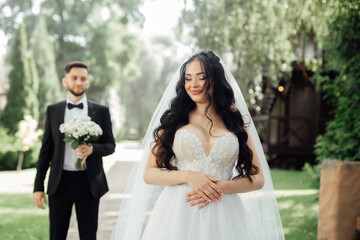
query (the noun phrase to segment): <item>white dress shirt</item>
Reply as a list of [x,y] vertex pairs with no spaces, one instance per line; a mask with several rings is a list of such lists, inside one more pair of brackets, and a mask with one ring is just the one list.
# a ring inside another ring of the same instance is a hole
[[[83,109],[81,109],[77,107],[70,109],[67,107],[67,103],[70,103],[75,104],[75,103],[73,102],[68,98],[67,97],[66,103],[66,107],[64,117],[64,123],[65,123],[73,119],[85,116],[88,116],[88,104],[87,99],[85,94],[82,99],[77,102],[76,105],[83,103]],[[75,167],[76,161],[78,157],[75,156],[75,150],[71,148],[71,143],[65,143],[64,164],[63,168],[64,170],[73,171],[78,171]]]

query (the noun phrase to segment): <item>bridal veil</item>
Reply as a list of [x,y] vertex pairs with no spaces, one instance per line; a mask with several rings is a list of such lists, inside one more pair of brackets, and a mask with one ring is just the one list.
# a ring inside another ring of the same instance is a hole
[[[151,144],[153,140],[153,131],[160,123],[160,119],[162,115],[168,108],[172,99],[176,96],[176,85],[180,77],[180,66],[173,76],[168,85],[153,115],[141,145],[142,152],[140,161],[134,163],[123,197],[120,208],[118,219],[111,235],[111,240],[139,240],[145,227],[157,198],[163,188],[159,186],[148,185],[144,183],[143,176],[146,164],[151,148]],[[250,122],[248,130],[251,137],[260,160],[265,179],[264,187],[260,190],[239,194],[244,204],[249,217],[249,221],[254,225],[256,237],[254,240],[283,240],[284,236],[282,226],[271,177],[269,167],[266,160],[258,134],[251,118],[242,94],[238,85],[235,79],[222,60],[219,60],[223,67],[228,82],[234,91],[235,103],[241,114],[246,117],[245,122]],[[167,231],[164,229],[159,229],[159,231]]]

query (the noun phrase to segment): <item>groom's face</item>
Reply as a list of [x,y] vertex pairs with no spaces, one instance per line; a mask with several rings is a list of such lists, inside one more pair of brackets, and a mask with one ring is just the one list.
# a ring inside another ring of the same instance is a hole
[[75,96],[82,96],[88,88],[89,86],[88,73],[87,69],[78,67],[75,67],[71,68],[70,72],[65,75],[65,78],[63,78],[63,85],[67,88],[69,92]]

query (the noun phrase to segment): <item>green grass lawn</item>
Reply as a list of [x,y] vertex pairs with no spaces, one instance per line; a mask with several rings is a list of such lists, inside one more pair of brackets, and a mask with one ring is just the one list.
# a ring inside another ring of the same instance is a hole
[[[26,194],[0,194],[0,240],[29,240],[34,239],[38,240],[49,239],[49,234],[48,209],[44,210],[38,208],[33,204],[31,192]],[[316,239],[317,227],[318,197],[317,193],[308,193],[302,194],[296,191],[294,195],[280,194],[277,198],[283,225],[286,240],[312,240]],[[276,169],[272,169],[271,172],[274,184],[276,190],[283,190],[287,191],[294,190],[303,190],[314,189],[308,179],[305,173],[297,171],[288,171]]]
[[29,193],[25,194],[0,194],[0,240],[42,240],[49,239],[48,209],[44,210],[38,208],[34,205],[33,200],[33,193]]
[[296,171],[286,171],[272,168],[271,173],[275,189],[277,190],[300,190],[300,192],[295,191],[294,195],[290,196],[286,195],[287,194],[277,196],[278,204],[283,225],[286,240],[315,240],[317,233],[318,198],[318,193],[306,193],[306,191],[302,194],[301,190],[312,190],[313,188],[308,176],[304,172]]

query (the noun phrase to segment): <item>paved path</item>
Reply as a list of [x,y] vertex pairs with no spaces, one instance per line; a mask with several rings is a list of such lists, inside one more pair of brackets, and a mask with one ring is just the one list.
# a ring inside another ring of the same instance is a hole
[[[110,191],[103,196],[100,201],[99,216],[97,239],[102,240],[106,240],[110,239],[111,233],[114,226],[116,222],[120,205],[122,194],[120,194],[124,191],[126,184],[127,178],[130,172],[133,162],[129,161],[116,161],[106,175],[109,185]],[[71,221],[70,227],[67,240],[75,240],[79,239],[78,234],[76,217],[77,216],[73,215]]]
[[[140,153],[137,143],[127,143],[118,145],[115,153],[108,157],[104,158],[104,166],[109,187],[110,190],[100,199],[97,239],[100,240],[109,240],[111,235],[112,230],[116,222],[118,215],[122,194],[125,189],[128,177],[131,171],[132,166],[134,162],[139,159]],[[79,240],[76,217],[75,213],[73,214],[70,225],[67,240]]]

